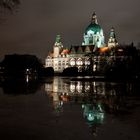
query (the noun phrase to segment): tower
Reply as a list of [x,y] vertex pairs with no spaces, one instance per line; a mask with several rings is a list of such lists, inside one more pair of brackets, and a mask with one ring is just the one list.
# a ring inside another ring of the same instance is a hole
[[93,45],[98,48],[104,47],[104,38],[103,31],[101,27],[98,23],[96,14],[95,11],[92,15],[91,22],[87,28],[86,29],[83,37],[84,41],[83,39],[82,45]]
[[53,56],[54,58],[59,57],[60,54],[63,49],[63,46],[61,42],[61,38],[60,35],[57,35],[56,38],[55,45],[54,43],[53,50]]
[[116,47],[118,44],[118,42],[117,42],[114,28],[112,27],[110,31],[108,43],[108,47],[112,48],[110,47]]

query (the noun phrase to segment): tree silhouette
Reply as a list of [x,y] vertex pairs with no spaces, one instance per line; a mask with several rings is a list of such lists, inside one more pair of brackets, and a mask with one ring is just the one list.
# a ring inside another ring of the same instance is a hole
[[14,9],[20,4],[20,0],[0,0],[0,8],[2,8],[6,9],[10,11],[14,11],[12,10]]

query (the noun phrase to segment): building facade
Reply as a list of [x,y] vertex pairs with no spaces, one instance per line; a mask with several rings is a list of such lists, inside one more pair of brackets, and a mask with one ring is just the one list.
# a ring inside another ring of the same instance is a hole
[[105,46],[104,39],[103,29],[101,27],[98,23],[96,14],[94,12],[92,16],[91,22],[87,28],[86,28],[83,38],[84,39],[82,43],[82,45],[93,45],[98,48],[104,47]]
[[105,43],[105,39],[104,35],[103,30],[99,24],[98,25],[97,17],[95,13],[93,13],[90,24],[88,26],[85,30],[83,37],[83,40],[82,45],[78,46],[72,46],[68,49],[64,48],[62,43],[60,35],[57,35],[56,40],[54,44],[52,53],[49,54],[45,60],[45,67],[53,67],[55,73],[59,73],[63,72],[63,70],[69,67],[77,67],[79,72],[91,70],[91,71],[95,71],[98,70],[99,65],[100,61],[100,54],[101,54],[106,51],[115,47],[119,45],[118,44],[117,42],[114,28],[111,28],[111,29],[107,45]]

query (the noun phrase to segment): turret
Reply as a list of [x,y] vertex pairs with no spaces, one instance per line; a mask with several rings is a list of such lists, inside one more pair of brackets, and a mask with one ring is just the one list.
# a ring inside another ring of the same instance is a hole
[[60,35],[57,35],[56,38],[55,45],[54,43],[53,50],[54,50],[53,53],[53,57],[59,57],[60,54],[63,48],[63,46],[61,42],[61,38]]
[[114,28],[112,27],[110,31],[108,43],[108,47],[116,47],[118,44],[118,42],[117,42]]

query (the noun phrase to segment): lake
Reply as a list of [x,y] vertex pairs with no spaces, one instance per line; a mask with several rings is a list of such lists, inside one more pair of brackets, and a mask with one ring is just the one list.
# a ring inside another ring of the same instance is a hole
[[12,139],[17,140],[60,140],[91,140],[95,139],[100,140],[106,139],[111,140],[139,140],[140,138],[140,83],[136,82],[117,82],[97,81],[92,78],[88,77],[76,77],[78,78],[54,76],[56,77],[46,78],[42,80],[30,79],[30,77],[26,77],[26,79],[2,79],[0,85],[0,139],[4,140],[8,140]]

